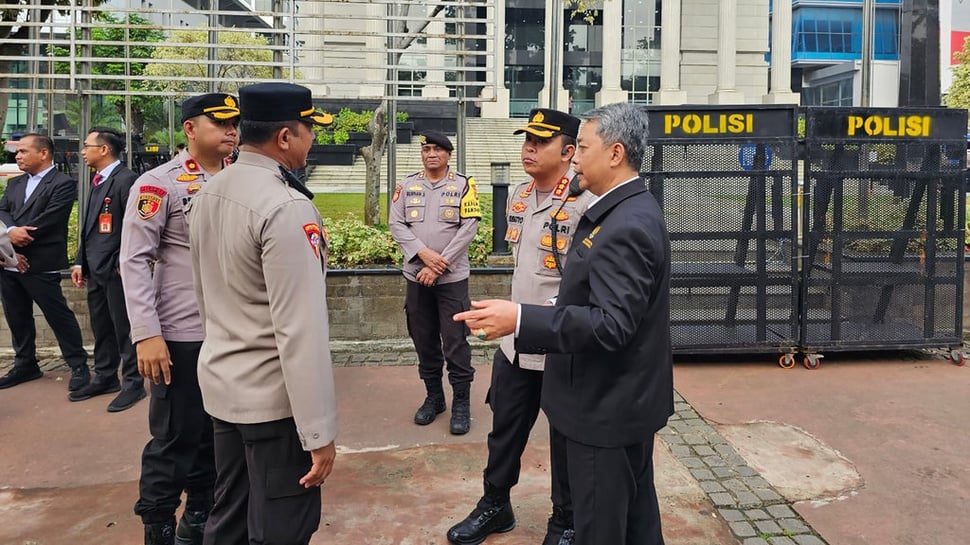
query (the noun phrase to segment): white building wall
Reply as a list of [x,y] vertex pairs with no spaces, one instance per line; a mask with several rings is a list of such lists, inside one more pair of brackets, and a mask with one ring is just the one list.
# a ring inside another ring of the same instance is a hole
[[[717,26],[718,0],[682,0],[681,41],[682,58],[681,67],[681,89],[687,93],[687,103],[692,104],[707,104],[711,93],[717,88]],[[764,58],[768,48],[768,30],[769,24],[767,0],[738,0],[737,31],[737,74],[736,83],[737,91],[743,93],[745,102],[751,104],[760,103],[768,88],[768,65]]]

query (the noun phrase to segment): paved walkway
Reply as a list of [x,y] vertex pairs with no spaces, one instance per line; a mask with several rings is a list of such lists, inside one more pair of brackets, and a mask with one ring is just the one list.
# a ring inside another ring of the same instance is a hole
[[[704,361],[679,362],[675,368],[676,414],[660,436],[655,458],[667,545],[915,544],[958,545],[965,543],[970,471],[964,455],[970,447],[965,421],[970,407],[970,371],[923,352],[893,353],[878,359],[830,355],[819,370],[781,370],[766,357],[711,363]],[[423,394],[407,340],[381,343],[334,343],[341,428],[337,466],[323,491],[323,520],[313,544],[445,544],[444,531],[467,514],[479,495],[489,419],[487,406],[474,403],[472,432],[460,438],[447,434],[447,416],[426,427],[415,427],[410,419]],[[109,396],[72,404],[66,400],[67,371],[56,356],[45,360],[45,378],[0,393],[0,513],[5,514],[0,543],[15,545],[95,544],[103,545],[140,543],[141,524],[130,512],[137,492],[139,453],[147,437],[147,402],[117,415],[104,411]],[[548,509],[548,444],[546,423],[540,418],[524,460],[522,480],[512,493],[518,528],[485,543],[503,545],[541,542]],[[492,343],[475,344],[476,375],[473,398],[482,401],[487,387]],[[10,365],[10,357],[0,354],[0,368]]]

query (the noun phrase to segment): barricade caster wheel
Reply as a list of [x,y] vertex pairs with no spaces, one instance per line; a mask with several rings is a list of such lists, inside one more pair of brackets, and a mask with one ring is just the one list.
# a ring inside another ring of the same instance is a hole
[[806,354],[803,360],[803,366],[807,369],[813,370],[818,368],[821,364],[821,359],[823,356],[819,354]]
[[795,364],[795,355],[790,353],[781,355],[778,362],[779,366],[784,369],[790,369],[794,368]]
[[956,349],[950,351],[950,358],[953,364],[961,367],[966,364],[966,355],[963,351]]

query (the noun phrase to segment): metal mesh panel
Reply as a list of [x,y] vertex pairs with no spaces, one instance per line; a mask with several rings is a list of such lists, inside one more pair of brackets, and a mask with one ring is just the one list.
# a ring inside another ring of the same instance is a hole
[[801,344],[809,350],[840,348],[883,348],[960,343],[962,332],[963,239],[964,219],[963,188],[966,163],[966,111],[931,109],[824,109],[809,109],[807,117],[804,259],[802,287],[803,318]]
[[795,246],[797,218],[795,192],[795,108],[711,108],[697,110],[650,108],[651,138],[643,168],[651,190],[663,206],[672,244],[671,321],[674,350],[680,353],[733,350],[742,351],[777,351],[794,347],[797,339],[797,277],[792,250]]

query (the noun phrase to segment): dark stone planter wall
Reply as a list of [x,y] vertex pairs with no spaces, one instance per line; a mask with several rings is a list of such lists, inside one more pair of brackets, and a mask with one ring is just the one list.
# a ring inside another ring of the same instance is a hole
[[[329,271],[327,281],[327,286],[331,336],[333,340],[360,341],[391,339],[403,339],[408,338],[403,310],[405,287],[405,280],[399,271],[384,270],[380,271]],[[469,284],[471,299],[496,298],[509,298],[511,275],[507,269],[487,269],[473,272]],[[86,290],[75,288],[66,276],[62,281],[62,288],[70,306],[77,316],[86,345],[93,345],[86,298]],[[37,328],[37,346],[42,347],[56,347],[56,340],[41,312],[35,307],[35,321]],[[11,346],[9,329],[4,318],[0,320],[0,350],[9,350]]]

